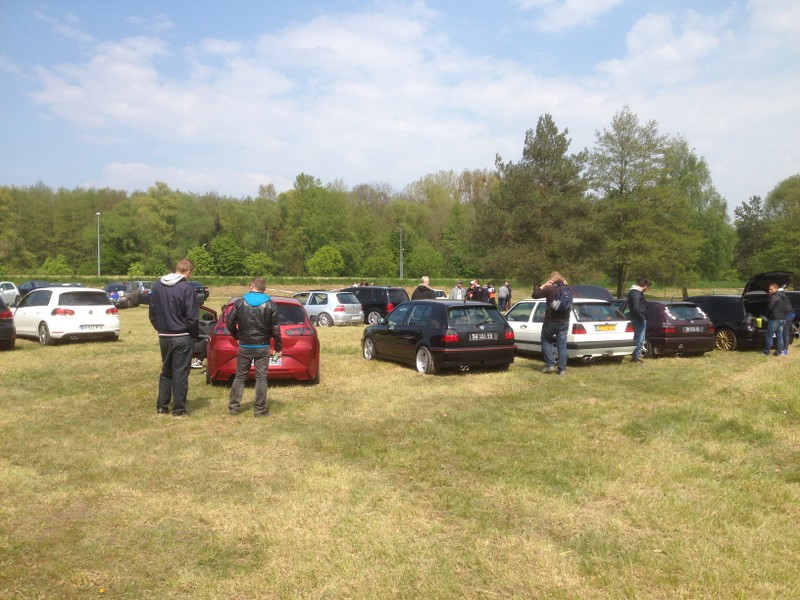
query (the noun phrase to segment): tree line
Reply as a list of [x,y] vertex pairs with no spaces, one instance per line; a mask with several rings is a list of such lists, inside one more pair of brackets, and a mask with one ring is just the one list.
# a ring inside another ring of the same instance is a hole
[[571,152],[568,129],[559,129],[549,114],[541,115],[535,128],[526,132],[520,160],[512,162],[497,156],[494,169],[428,174],[397,193],[381,182],[348,187],[338,180],[325,185],[311,174],[298,174],[292,189],[278,195],[272,185],[261,186],[256,197],[234,198],[172,190],[165,182],[134,193],[110,189],[51,189],[41,183],[30,187],[0,186],[0,274],[95,275],[99,228],[102,273],[137,277],[161,275],[184,255],[195,260],[197,275],[282,275],[349,276],[371,280],[398,276],[402,256],[405,276],[508,278],[534,282],[555,268],[569,275],[572,281],[607,281],[619,291],[633,279],[643,274],[662,285],[685,287],[694,282],[741,278],[766,269],[800,272],[800,174],[780,182],[763,200],[757,195],[734,211],[734,223],[729,220],[727,203],[715,189],[707,165],[684,138],[661,133],[655,121],[642,122],[626,105],[603,130],[596,130],[594,148]]

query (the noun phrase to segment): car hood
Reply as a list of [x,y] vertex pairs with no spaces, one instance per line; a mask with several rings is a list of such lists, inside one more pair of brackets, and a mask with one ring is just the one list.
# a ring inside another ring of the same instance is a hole
[[743,298],[749,294],[754,292],[767,293],[768,287],[770,283],[777,283],[780,287],[784,287],[792,282],[792,272],[773,271],[759,274],[752,276],[745,285],[742,295]]

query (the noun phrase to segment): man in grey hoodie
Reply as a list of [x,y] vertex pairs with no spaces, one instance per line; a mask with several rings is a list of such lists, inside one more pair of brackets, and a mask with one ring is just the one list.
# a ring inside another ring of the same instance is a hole
[[226,320],[228,330],[239,343],[236,374],[230,391],[228,408],[231,415],[239,414],[243,389],[252,362],[255,368],[255,393],[254,416],[259,417],[268,416],[267,399],[267,390],[268,368],[270,360],[270,339],[274,339],[274,353],[273,358],[277,363],[280,359],[282,350],[282,341],[277,306],[265,292],[267,283],[263,277],[255,277],[252,281],[248,292],[242,297],[235,300]]
[[194,265],[189,259],[182,259],[177,263],[175,272],[162,277],[152,288],[149,307],[149,317],[152,325],[158,333],[162,359],[162,368],[159,380],[157,407],[157,414],[169,414],[170,399],[173,405],[172,414],[177,417],[187,416],[186,401],[188,390],[188,380],[194,339],[199,336],[199,325],[197,297],[193,287],[187,281],[193,271]]

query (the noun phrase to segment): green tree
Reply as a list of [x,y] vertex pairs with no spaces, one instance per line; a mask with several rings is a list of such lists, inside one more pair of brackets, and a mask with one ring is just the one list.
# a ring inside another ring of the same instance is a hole
[[782,181],[767,195],[764,208],[766,227],[764,239],[765,247],[759,254],[759,258],[767,270],[786,270],[800,274],[800,210],[800,173]]
[[41,268],[42,273],[47,276],[63,276],[72,275],[73,271],[63,254],[59,254],[54,258],[47,258],[44,262]]
[[219,274],[226,276],[245,275],[244,262],[245,254],[234,237],[228,234],[221,234],[210,241],[210,251]]
[[262,252],[255,252],[246,256],[244,260],[244,267],[247,274],[254,277],[257,276],[270,276],[271,274],[272,262],[266,253]]
[[194,274],[200,276],[206,276],[216,274],[216,267],[214,259],[207,250],[204,244],[203,246],[195,246],[189,249],[186,257],[194,263]]
[[736,233],[736,240],[734,251],[733,265],[740,277],[747,278],[755,274],[770,269],[762,269],[763,251],[767,246],[766,230],[767,231],[765,210],[760,196],[752,196],[749,201],[739,206],[734,209],[734,225]]
[[331,246],[323,246],[317,250],[311,258],[307,261],[306,266],[309,274],[316,276],[339,276],[343,274],[345,264],[341,254],[337,249]]
[[427,241],[423,240],[415,246],[413,250],[408,253],[404,268],[406,274],[412,277],[417,278],[423,275],[428,275],[432,277],[437,277],[441,276],[443,267],[443,259],[441,254]]
[[136,262],[131,263],[129,267],[127,272],[127,276],[131,278],[140,278],[146,275],[145,267],[143,263],[138,261],[134,261]]

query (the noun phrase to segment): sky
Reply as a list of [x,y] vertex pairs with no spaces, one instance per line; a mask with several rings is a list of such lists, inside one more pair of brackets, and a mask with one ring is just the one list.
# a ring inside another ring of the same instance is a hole
[[709,166],[714,185],[732,209],[756,195],[765,197],[779,182],[800,172],[800,3],[796,0],[482,0],[356,0],[216,1],[0,0],[0,185],[144,190],[161,181],[178,190],[240,198],[258,195],[259,185],[273,184],[278,192],[289,190],[300,172],[351,188],[361,184],[388,184],[397,192],[429,173],[493,168],[498,154],[505,161],[520,161],[526,132],[546,113],[572,138],[571,153],[593,147],[597,136],[626,105],[643,122],[656,121],[660,133],[683,138]]

